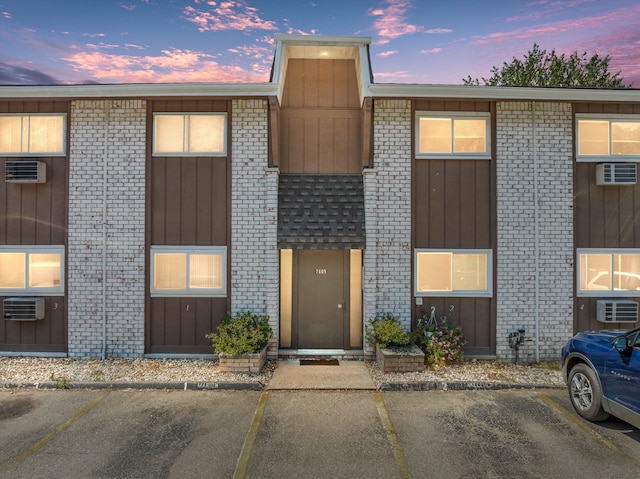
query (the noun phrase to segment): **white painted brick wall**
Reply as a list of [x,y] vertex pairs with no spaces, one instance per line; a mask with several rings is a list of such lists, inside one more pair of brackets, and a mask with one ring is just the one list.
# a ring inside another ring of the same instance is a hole
[[[512,360],[515,354],[508,346],[508,333],[514,329],[525,328],[527,337],[534,339],[536,330],[536,291],[538,291],[539,355],[542,360],[559,358],[561,345],[573,334],[573,195],[572,118],[571,105],[566,103],[535,103],[535,115],[530,102],[498,102],[497,107],[497,299],[497,357]],[[535,342],[527,343],[520,353],[520,359],[531,361],[535,359]],[[536,216],[535,185],[536,169],[538,180],[537,184],[538,278],[536,282]],[[537,157],[537,168],[534,159],[534,116]]]
[[[141,100],[76,100],[71,106],[70,145],[68,261],[68,337],[69,357],[97,357],[103,353],[103,254],[106,250],[106,357],[138,357],[144,354],[145,256],[145,179],[146,103]],[[105,219],[103,197],[104,165],[107,161],[107,206]],[[102,228],[106,221],[106,244]]]
[[[411,134],[411,102],[407,100],[375,100],[374,115],[374,168],[364,173],[366,234],[366,250],[364,254],[363,301],[363,319],[366,324],[372,318],[385,312],[392,312],[400,319],[406,329],[410,329],[412,288],[411,267],[412,256],[411,247]],[[365,354],[371,355],[372,349],[368,347]]]
[[269,315],[274,337],[269,346],[270,356],[277,355],[279,323],[279,256],[277,244],[278,188],[278,171],[268,167],[268,118],[267,101],[238,99],[232,102],[232,172],[231,307],[233,313],[249,310],[257,313]]

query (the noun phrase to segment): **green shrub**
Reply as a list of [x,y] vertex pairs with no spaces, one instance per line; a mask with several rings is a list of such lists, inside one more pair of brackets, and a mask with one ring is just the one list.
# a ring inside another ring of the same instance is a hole
[[405,331],[399,320],[391,313],[385,313],[380,316],[370,320],[366,328],[366,335],[367,339],[370,343],[375,344],[380,348],[407,348],[414,342],[414,336],[412,333]]
[[210,339],[216,353],[222,353],[235,355],[242,354],[251,354],[260,352],[268,343],[273,334],[268,322],[269,316],[255,314],[247,311],[233,315],[229,315],[225,316],[217,327],[217,331],[206,335],[206,338]]

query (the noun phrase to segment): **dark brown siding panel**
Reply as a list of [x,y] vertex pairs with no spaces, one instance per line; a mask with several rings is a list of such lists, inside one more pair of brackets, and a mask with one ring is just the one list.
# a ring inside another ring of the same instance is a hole
[[[148,220],[148,246],[163,245],[228,246],[230,197],[229,192],[230,167],[228,157],[152,157],[149,149],[148,166],[147,216]],[[154,354],[213,354],[213,349],[204,334],[211,333],[229,308],[230,293],[225,298],[191,297],[148,297],[146,315],[146,352]],[[226,112],[230,102],[217,100],[187,99],[176,99],[150,102],[149,116],[148,142],[152,142],[152,112]]]
[[493,203],[491,174],[492,162],[481,160],[415,160],[415,248],[492,248],[493,242],[491,231]]
[[324,60],[302,59],[290,59],[288,64],[282,102],[282,108],[303,108],[307,109],[324,108],[360,108],[360,102],[354,60]]
[[640,214],[639,204],[640,200],[640,185],[628,186],[596,186],[595,181],[596,163],[577,163],[575,179],[575,214],[576,248],[640,248],[640,237],[636,229]]
[[150,305],[150,313],[153,319],[153,327],[150,332],[150,341],[147,349],[150,354],[174,353],[179,352],[187,354],[210,354],[214,353],[209,340],[204,336],[213,331],[227,312],[227,298],[151,298]]
[[[492,249],[495,255],[495,162],[491,160],[437,159],[413,159],[413,248],[454,249]],[[422,306],[414,306],[414,318],[419,318],[434,307],[438,318],[446,317],[449,323],[460,324],[468,344],[465,348],[466,355],[485,356],[496,355],[495,294],[493,298],[438,297],[424,297]],[[447,100],[415,100],[413,111],[492,112],[492,102]],[[489,267],[495,269],[495,256],[494,263]]]
[[362,130],[363,116],[359,98],[354,61],[348,60],[304,60],[294,59],[289,61],[280,114],[279,150],[280,156],[279,165],[282,173],[299,174],[360,174],[362,170],[363,138]]
[[575,113],[610,114],[636,114],[640,113],[640,103],[627,103],[623,104],[609,103],[575,103],[574,107]]
[[[0,245],[67,245],[67,217],[68,159],[64,156],[43,156],[32,158],[46,163],[47,183],[33,184],[7,183],[4,180],[6,161],[21,159],[13,157],[0,157],[0,172],[3,176],[0,182]],[[36,321],[0,321],[0,350],[19,352],[66,352],[67,346],[66,301],[64,297],[45,297],[45,319]],[[31,101],[0,102],[0,113],[69,113],[69,103],[65,101]],[[1,302],[6,297],[0,297]]]
[[[626,186],[598,186],[595,182],[597,162],[577,162],[575,166],[574,195],[574,204],[575,216],[574,223],[576,248],[640,248],[640,185]],[[577,297],[574,319],[574,332],[595,329],[614,329],[628,327],[632,324],[604,324],[596,320],[597,300],[603,298]],[[592,111],[601,105],[581,105],[581,111],[587,108]],[[639,298],[623,298],[640,301]]]
[[225,245],[227,234],[227,173],[226,158],[163,158],[153,157],[152,161],[150,184],[151,236],[150,240],[152,245]]
[[470,101],[448,100],[416,100],[414,104],[416,111],[446,111],[485,112],[491,111],[491,103],[487,101]]

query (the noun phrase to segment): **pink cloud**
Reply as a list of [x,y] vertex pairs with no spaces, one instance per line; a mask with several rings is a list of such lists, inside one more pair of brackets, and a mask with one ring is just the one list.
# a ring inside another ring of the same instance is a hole
[[5,11],[1,12],[1,14],[4,18],[8,19],[12,19],[12,17],[11,13],[7,12],[8,11]]
[[525,7],[535,7],[534,9],[522,15],[511,17],[506,19],[507,22],[517,22],[537,20],[539,19],[556,15],[562,11],[569,9],[588,3],[592,3],[596,0],[575,0],[569,1],[547,0],[529,2]]
[[229,52],[241,57],[248,57],[258,59],[262,59],[267,58],[270,60],[273,53],[272,48],[255,45],[247,45],[245,46],[240,46],[228,49]]
[[318,30],[314,29],[312,29],[307,32],[297,28],[289,27],[287,30],[287,34],[306,35],[314,35],[318,34]]
[[108,54],[101,52],[79,52],[62,59],[69,62],[76,71],[91,75],[96,81],[115,83],[154,83],[207,82],[262,82],[268,79],[268,70],[261,65],[253,65],[250,71],[237,66],[221,66],[209,55],[196,51],[174,49],[162,51],[162,55],[154,56],[139,56]]
[[373,9],[369,10],[369,15],[380,18],[374,21],[373,27],[377,30],[377,34],[383,38],[394,39],[407,34],[411,34],[419,32],[424,29],[419,26],[407,23],[405,14],[412,4],[407,0],[386,0],[387,7],[379,9]]
[[425,33],[430,34],[437,34],[452,33],[453,31],[452,29],[442,28],[436,28],[432,29],[429,29],[425,31]]
[[635,7],[624,8],[616,10],[597,16],[566,20],[545,24],[529,28],[518,29],[505,32],[497,32],[486,36],[475,37],[476,42],[482,44],[488,44],[504,42],[510,42],[515,38],[519,39],[538,38],[543,35],[559,34],[569,32],[575,33],[579,31],[586,31],[596,28],[600,30],[606,25],[610,25],[614,28],[617,28],[621,22],[627,22],[631,19],[640,15],[640,6],[633,6]]
[[377,54],[377,56],[382,57],[387,57],[399,53],[395,50],[391,50],[393,51],[388,51],[382,52]]
[[442,51],[442,48],[431,48],[433,49],[429,49],[421,50],[420,53],[425,54],[429,54],[438,53]]
[[[190,6],[185,7],[183,11],[187,21],[197,24],[199,32],[211,31],[232,30],[244,31],[247,30],[276,30],[278,29],[274,21],[267,20],[263,20],[260,16],[256,8],[247,6],[242,0],[229,0],[218,3],[211,1],[207,3],[211,10],[199,10]],[[198,4],[203,3],[199,0]]]
[[399,71],[395,72],[375,72],[375,80],[382,79],[387,83],[397,82],[403,79],[410,77],[412,75],[407,71]]
[[[592,53],[597,53],[602,56],[608,55],[610,57],[609,70],[611,73],[622,72],[623,82],[626,85],[632,84],[636,88],[640,88],[640,47],[640,31],[634,25],[607,36],[594,37],[591,41],[574,46],[572,50],[581,52],[586,50]],[[606,50],[602,47],[606,45]]]
[[131,11],[135,10],[136,9],[136,5],[127,5],[121,2],[119,4],[121,8]]

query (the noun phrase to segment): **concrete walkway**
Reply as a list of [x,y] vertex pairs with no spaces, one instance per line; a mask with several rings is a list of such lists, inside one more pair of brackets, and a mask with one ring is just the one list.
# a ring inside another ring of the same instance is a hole
[[363,361],[339,361],[339,365],[301,365],[299,360],[284,360],[278,362],[278,365],[266,390],[375,390],[375,386]]

